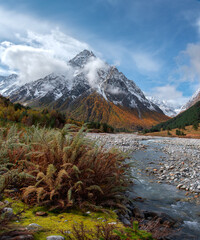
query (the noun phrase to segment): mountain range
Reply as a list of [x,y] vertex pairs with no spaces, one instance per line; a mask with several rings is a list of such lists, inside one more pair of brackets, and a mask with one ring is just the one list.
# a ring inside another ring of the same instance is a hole
[[157,98],[150,96],[146,96],[146,98],[156,105],[162,110],[165,115],[172,117],[176,116],[181,111],[181,107],[183,106],[180,105],[175,107],[167,101],[165,100],[161,100]]
[[117,68],[106,63],[97,57],[90,51],[84,50],[68,62],[68,70],[64,73],[53,73],[40,79],[35,80],[26,84],[20,85],[17,79],[17,75],[12,75],[6,78],[0,77],[0,93],[5,96],[9,97],[12,102],[16,102],[33,107],[48,108],[54,109],[65,112],[69,117],[79,120],[105,122],[117,128],[121,129],[125,128],[132,129],[143,127],[149,127],[165,120],[169,119],[157,105],[145,97],[144,93],[140,89],[132,80],[127,79],[123,73],[119,72]]

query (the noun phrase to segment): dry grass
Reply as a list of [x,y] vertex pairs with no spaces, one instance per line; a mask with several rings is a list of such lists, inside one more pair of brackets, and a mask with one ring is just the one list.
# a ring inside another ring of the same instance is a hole
[[[3,158],[1,160],[7,167],[3,176],[9,175],[5,183],[5,178],[1,177],[0,182],[3,183],[2,190],[11,186],[19,188],[23,186],[23,199],[28,203],[37,203],[53,208],[64,209],[75,206],[82,208],[90,207],[94,210],[98,210],[104,207],[108,207],[123,208],[124,192],[130,183],[129,174],[129,166],[125,161],[125,156],[116,150],[112,150],[106,151],[103,146],[99,146],[85,137],[86,133],[84,127],[76,134],[70,132],[70,125],[66,125],[62,130],[58,130],[34,127],[30,128],[25,132],[19,132],[13,128],[1,135],[1,151]],[[36,178],[25,181],[25,177],[31,175]]]
[[200,139],[200,127],[198,130],[194,130],[192,125],[188,126],[187,127],[186,125],[185,130],[180,129],[185,133],[183,134],[187,134],[184,136],[178,136],[176,135],[176,131],[177,129],[179,130],[178,128],[174,129],[170,130],[171,135],[168,135],[168,131],[167,130],[158,132],[154,132],[145,134],[147,136],[153,136],[170,137],[174,137],[189,138],[193,138]]

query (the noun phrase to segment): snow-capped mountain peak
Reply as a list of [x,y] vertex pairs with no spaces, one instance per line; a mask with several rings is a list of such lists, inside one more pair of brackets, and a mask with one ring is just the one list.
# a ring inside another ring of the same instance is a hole
[[182,106],[176,106],[176,107],[171,104],[166,100],[164,100],[158,99],[152,96],[147,96],[147,99],[156,105],[163,111],[165,115],[172,117],[176,116],[180,111],[181,107]]
[[73,67],[78,67],[83,68],[85,65],[89,60],[90,59],[93,57],[93,58],[97,58],[96,57],[93,52],[85,49],[86,50],[84,50],[78,54],[72,59],[69,62],[69,64]]
[[[84,50],[68,62],[70,70],[64,74],[51,73],[45,77],[25,84],[10,92],[9,97],[13,102],[19,102],[31,106],[48,107],[65,111],[74,118],[85,120],[91,119],[91,120],[108,122],[113,120],[117,126],[120,126],[119,121],[125,125],[131,126],[132,125],[150,125],[159,121],[167,119],[160,108],[155,104],[147,99],[141,90],[133,81],[126,78],[126,76],[115,67],[111,66],[95,56],[92,51]],[[121,121],[124,115],[125,122]],[[109,114],[113,114],[112,118]],[[3,88],[1,92],[3,94]],[[152,120],[147,120],[148,118]]]
[[16,74],[12,74],[8,76],[0,76],[0,93],[5,96],[6,96],[10,95],[12,91],[17,89],[19,85],[18,79],[18,75]]

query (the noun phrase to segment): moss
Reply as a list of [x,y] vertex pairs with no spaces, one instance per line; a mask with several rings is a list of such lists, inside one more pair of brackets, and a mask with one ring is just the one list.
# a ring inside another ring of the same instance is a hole
[[[19,212],[23,210],[21,215],[20,222],[15,223],[21,226],[26,226],[30,224],[30,223],[34,223],[38,224],[42,227],[42,231],[38,232],[34,235],[34,239],[39,240],[45,240],[47,236],[52,235],[62,235],[63,232],[67,231],[71,231],[74,224],[80,224],[82,221],[86,228],[92,229],[95,228],[96,225],[101,223],[101,224],[105,222],[105,220],[108,222],[117,222],[117,226],[121,228],[125,227],[120,223],[115,212],[109,210],[108,213],[96,212],[90,212],[89,214],[81,212],[82,211],[72,210],[71,212],[57,213],[49,212],[45,208],[41,207],[33,206],[35,207],[29,207],[20,201],[9,199],[5,199],[12,203],[12,207],[14,212],[15,213]],[[47,217],[36,216],[34,212],[43,211],[48,212],[48,215]]]

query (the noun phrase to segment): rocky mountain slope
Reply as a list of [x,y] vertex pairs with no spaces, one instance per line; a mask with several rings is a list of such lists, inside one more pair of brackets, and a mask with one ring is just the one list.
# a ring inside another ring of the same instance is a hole
[[174,117],[175,116],[180,112],[181,106],[177,107],[176,108],[166,101],[165,100],[161,100],[151,96],[147,96],[146,98],[156,105],[162,110],[164,114],[170,117]]
[[18,76],[16,74],[12,74],[8,76],[0,76],[0,94],[5,95],[3,96],[8,96],[10,95],[12,91],[16,91],[17,88],[18,90],[19,85],[18,80]]
[[184,129],[185,126],[187,126],[195,124],[195,123],[198,124],[200,119],[200,101],[199,101],[186,110],[182,112],[173,118],[170,119],[165,122],[160,123],[153,127],[150,131],[155,132],[160,131],[161,129],[165,130],[176,129],[174,128]]
[[19,102],[29,106],[42,107],[49,107],[64,111],[72,118],[90,121],[95,121],[106,122],[118,128],[134,128],[138,126],[150,126],[159,122],[167,119],[160,108],[145,97],[143,93],[132,80],[127,79],[123,73],[119,72],[117,68],[109,65],[98,58],[91,52],[87,50],[84,50],[68,62],[69,70],[66,74],[59,74],[53,73],[45,77],[19,87],[16,91],[10,91],[9,97],[14,102]]
[[184,105],[181,107],[181,111],[184,111],[188,109],[199,101],[200,101],[200,89],[198,89],[193,95],[189,101]]

